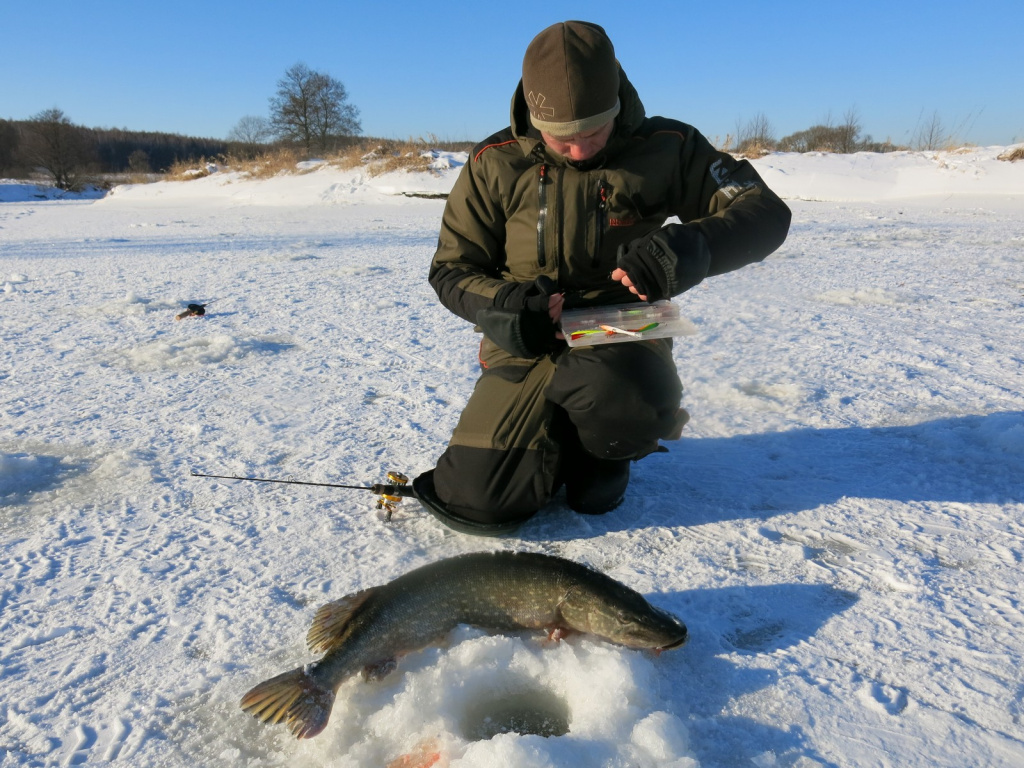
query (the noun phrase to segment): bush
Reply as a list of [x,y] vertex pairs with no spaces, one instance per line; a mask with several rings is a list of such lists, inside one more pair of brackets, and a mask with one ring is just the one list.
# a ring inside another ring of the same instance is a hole
[[779,143],[779,148],[784,151],[804,153],[809,152],[837,152],[843,138],[840,133],[840,129],[826,125],[815,125],[805,130],[796,132],[782,138]]

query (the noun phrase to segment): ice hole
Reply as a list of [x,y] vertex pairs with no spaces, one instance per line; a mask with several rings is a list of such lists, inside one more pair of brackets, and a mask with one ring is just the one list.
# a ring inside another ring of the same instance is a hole
[[462,722],[462,728],[465,738],[471,741],[483,741],[504,733],[533,734],[545,737],[566,735],[569,731],[569,708],[567,703],[550,691],[539,689],[524,692],[490,696],[470,701]]
[[0,498],[6,503],[14,504],[23,502],[33,493],[56,489],[69,477],[84,470],[84,466],[58,456],[36,455],[25,453],[8,454],[0,453]]

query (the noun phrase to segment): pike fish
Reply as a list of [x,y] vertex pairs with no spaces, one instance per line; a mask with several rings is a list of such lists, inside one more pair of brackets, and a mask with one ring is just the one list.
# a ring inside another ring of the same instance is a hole
[[398,656],[434,644],[460,623],[499,633],[545,629],[554,640],[572,633],[586,633],[626,647],[659,651],[680,647],[687,640],[687,628],[676,617],[650,604],[641,594],[600,572],[567,559],[535,553],[503,552],[467,554],[437,561],[411,571],[386,584],[357,592],[320,607],[306,638],[310,652],[326,654],[320,660],[269,679],[255,686],[241,699],[241,707],[265,723],[285,723],[296,738],[310,738],[320,733],[327,725],[337,690],[345,680],[362,670],[366,679],[380,679],[396,668]]

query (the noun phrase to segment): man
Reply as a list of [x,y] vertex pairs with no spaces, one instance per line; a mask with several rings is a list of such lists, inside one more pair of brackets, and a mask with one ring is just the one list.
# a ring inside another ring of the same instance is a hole
[[[761,260],[780,246],[789,231],[790,211],[747,163],[715,150],[692,126],[661,117],[646,117],[641,101],[616,60],[612,44],[601,26],[570,20],[544,29],[529,45],[511,107],[511,125],[474,148],[448,199],[429,279],[444,306],[484,331],[480,351],[482,374],[437,467],[417,478],[413,485],[427,509],[457,530],[488,535],[512,530],[550,501],[563,484],[568,505],[579,513],[603,514],[621,503],[629,481],[630,463],[660,449],[659,440],[677,439],[688,415],[680,407],[681,388],[668,339],[569,348],[556,327],[563,309],[666,299],[692,288],[704,279]],[[664,224],[675,215],[684,223]]]

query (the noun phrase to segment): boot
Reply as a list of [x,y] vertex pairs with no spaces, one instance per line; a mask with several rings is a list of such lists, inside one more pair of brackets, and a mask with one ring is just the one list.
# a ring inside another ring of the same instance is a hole
[[564,478],[567,505],[576,512],[582,514],[597,515],[604,514],[618,507],[624,499],[630,476],[630,459],[600,459],[582,451],[570,460]]

